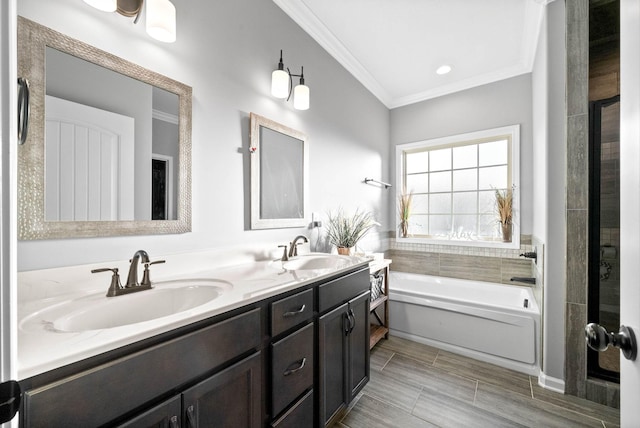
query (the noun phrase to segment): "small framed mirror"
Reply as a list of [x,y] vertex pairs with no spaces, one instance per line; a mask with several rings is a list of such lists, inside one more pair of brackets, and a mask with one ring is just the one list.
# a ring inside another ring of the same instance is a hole
[[305,134],[261,116],[251,113],[250,118],[251,193],[251,229],[302,227],[307,226],[308,202],[308,142]]

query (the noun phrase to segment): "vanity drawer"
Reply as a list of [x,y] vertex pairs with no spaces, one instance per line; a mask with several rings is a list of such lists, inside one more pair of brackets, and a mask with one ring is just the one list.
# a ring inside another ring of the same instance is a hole
[[310,289],[277,301],[271,304],[271,333],[274,337],[281,333],[302,323],[312,318],[313,314],[313,290]]
[[115,419],[186,383],[195,380],[252,349],[259,348],[261,341],[261,323],[260,308],[245,313],[149,348],[35,389],[27,390],[24,394],[24,427],[100,426],[109,423]]
[[290,409],[279,419],[271,424],[271,428],[289,428],[312,427],[314,418],[314,412],[313,389],[306,394]]
[[313,385],[314,367],[314,324],[312,323],[272,345],[272,415],[276,416],[290,404],[297,397]]
[[368,267],[348,275],[326,283],[319,286],[318,290],[319,308],[319,313],[322,313],[338,305],[346,302],[365,291],[370,290],[369,268]]

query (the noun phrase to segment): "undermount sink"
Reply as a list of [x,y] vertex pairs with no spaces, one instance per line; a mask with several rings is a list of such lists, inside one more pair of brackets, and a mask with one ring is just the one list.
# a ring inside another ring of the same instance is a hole
[[45,309],[36,314],[51,330],[65,332],[77,332],[106,329],[148,321],[180,313],[197,307],[210,302],[232,288],[232,284],[225,281],[202,279],[165,281],[154,284],[154,288],[126,295],[114,297],[105,297],[104,294],[87,296],[58,304]]
[[310,254],[296,257],[282,263],[282,267],[287,270],[295,271],[298,270],[308,270],[331,269],[339,269],[347,266],[350,262],[348,258],[343,256],[330,254]]

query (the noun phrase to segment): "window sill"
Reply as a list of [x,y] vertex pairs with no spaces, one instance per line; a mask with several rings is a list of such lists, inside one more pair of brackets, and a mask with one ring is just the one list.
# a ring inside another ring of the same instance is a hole
[[520,249],[520,240],[519,233],[514,232],[512,242],[494,241],[455,240],[410,237],[404,238],[396,235],[396,243],[415,244],[420,244],[441,246],[464,247],[482,248],[501,249]]

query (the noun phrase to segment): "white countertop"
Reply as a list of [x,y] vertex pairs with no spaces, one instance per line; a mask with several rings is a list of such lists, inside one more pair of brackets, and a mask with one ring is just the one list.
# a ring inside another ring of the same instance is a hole
[[[283,269],[281,262],[268,260],[254,261],[241,260],[239,264],[216,266],[211,255],[199,253],[194,255],[181,255],[168,258],[166,264],[152,266],[152,281],[159,290],[162,286],[162,282],[177,279],[210,279],[229,282],[231,287],[212,301],[182,312],[148,321],[100,330],[91,330],[79,332],[63,332],[50,329],[52,320],[45,319],[44,310],[54,305],[93,295],[92,299],[103,298],[109,285],[110,274],[91,275],[90,270],[99,267],[116,267],[108,264],[92,265],[19,273],[18,380],[24,379],[139,341],[297,288],[370,263],[368,258],[343,256],[345,261],[341,268],[292,271]],[[126,278],[126,263],[120,270],[121,275]],[[117,296],[103,299],[125,299],[129,296]],[[143,296],[145,291],[132,294]]]

